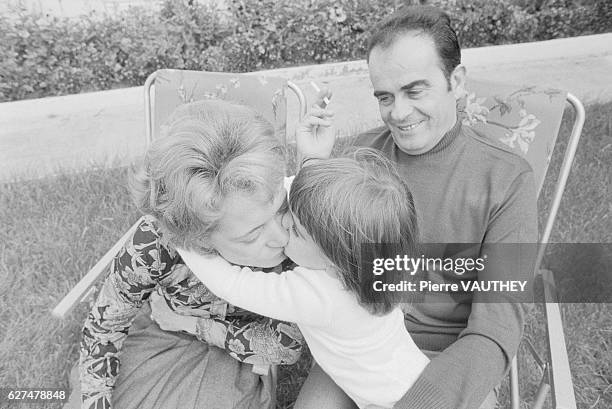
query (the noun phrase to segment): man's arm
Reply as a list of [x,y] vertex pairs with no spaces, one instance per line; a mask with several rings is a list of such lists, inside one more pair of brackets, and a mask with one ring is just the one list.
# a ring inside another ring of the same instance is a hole
[[[500,382],[517,350],[523,332],[524,306],[518,302],[494,303],[479,297],[487,297],[487,293],[475,294],[467,327],[460,334],[455,342],[431,361],[415,384],[394,407],[417,409],[425,408],[472,409],[478,408],[492,389]],[[478,279],[488,279],[503,276],[507,279],[522,279],[533,276],[534,251],[529,252],[517,263],[513,253],[494,243],[537,243],[537,211],[535,186],[532,171],[525,171],[517,176],[510,186],[503,202],[491,215],[483,246],[484,250],[488,256],[487,267]]]
[[297,153],[297,160],[298,166],[303,165],[307,159],[325,159],[330,157],[335,141],[335,131],[332,127],[332,123],[334,112],[327,109],[327,105],[324,101],[327,97],[327,102],[331,96],[331,92],[326,89],[319,92],[315,103],[306,116],[298,125],[295,136]]

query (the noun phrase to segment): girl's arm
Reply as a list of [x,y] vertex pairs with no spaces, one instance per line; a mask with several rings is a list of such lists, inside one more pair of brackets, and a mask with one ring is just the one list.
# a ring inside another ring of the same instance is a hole
[[332,299],[329,295],[330,286],[336,284],[322,271],[312,271],[301,268],[279,274],[260,272],[232,265],[219,256],[205,256],[182,249],[177,249],[186,264],[199,279],[216,295],[237,306],[265,316],[280,320],[313,325],[322,325],[323,311],[329,311]]

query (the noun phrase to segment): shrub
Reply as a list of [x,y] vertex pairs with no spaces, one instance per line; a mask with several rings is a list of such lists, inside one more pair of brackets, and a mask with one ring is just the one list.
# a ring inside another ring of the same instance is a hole
[[230,6],[230,13],[236,17],[237,24],[234,35],[224,40],[223,45],[229,59],[231,69],[237,71],[249,71],[257,69],[357,59],[364,58],[367,39],[366,34],[368,22],[375,21],[393,11],[394,0],[380,0],[376,2],[365,0],[324,0],[312,1],[287,0],[283,1],[265,0],[234,0]]
[[578,2],[570,0],[554,0],[548,2],[536,15],[538,22],[538,31],[535,33],[534,40],[544,40],[553,38],[564,37],[612,31],[612,4],[608,1],[592,1]]
[[459,36],[462,47],[472,47],[512,43],[526,42],[532,40],[537,24],[535,18],[520,8],[507,1],[501,0],[462,0],[450,1],[436,1],[432,3],[446,10],[452,17],[453,25]]
[[[130,86],[142,85],[149,74],[161,68],[240,72],[305,64],[313,64],[364,58],[367,40],[367,29],[389,13],[400,3],[419,3],[423,1],[376,0],[230,0],[226,11],[217,10],[191,0],[167,0],[159,11],[139,7],[114,15],[84,18],[78,21],[19,12],[11,16],[0,16],[0,102]],[[585,0],[430,0],[450,13],[463,47],[512,43],[612,31],[612,3],[604,1]]]
[[218,14],[201,5],[187,6],[180,2],[169,2],[159,13],[145,8],[136,8],[116,16],[91,17],[80,20],[43,16],[31,13],[21,13],[11,19],[5,16],[0,16],[0,101],[66,94],[143,84],[149,74],[160,68],[195,69],[216,70],[216,55],[214,46],[229,32],[223,20]]

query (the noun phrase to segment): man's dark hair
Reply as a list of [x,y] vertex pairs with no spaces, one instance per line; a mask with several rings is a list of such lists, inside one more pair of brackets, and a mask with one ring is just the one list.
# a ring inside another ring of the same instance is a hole
[[444,11],[432,6],[407,6],[401,8],[379,23],[374,27],[369,42],[367,55],[368,61],[372,50],[376,47],[388,48],[401,36],[411,32],[430,36],[434,42],[441,64],[441,68],[446,78],[450,82],[450,76],[453,71],[461,62],[461,54],[459,42],[456,33],[450,23],[450,18]]

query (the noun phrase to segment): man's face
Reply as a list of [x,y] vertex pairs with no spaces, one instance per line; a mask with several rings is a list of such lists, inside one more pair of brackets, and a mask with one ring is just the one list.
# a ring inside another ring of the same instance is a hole
[[283,251],[288,239],[288,233],[282,225],[282,217],[287,209],[287,192],[282,184],[278,190],[272,202],[266,202],[257,196],[239,193],[227,195],[223,203],[223,213],[216,231],[212,233],[208,245],[216,250],[223,258],[232,263],[241,265],[259,267],[274,267],[286,258]]
[[463,84],[463,67],[452,73],[450,86],[441,68],[441,64],[433,40],[427,35],[416,35],[416,33],[406,33],[396,39],[388,48],[376,47],[370,53],[368,66],[375,96],[378,100],[382,120],[386,123],[391,132],[396,145],[404,152],[411,155],[418,155],[431,150],[453,126],[456,121],[456,99]]

